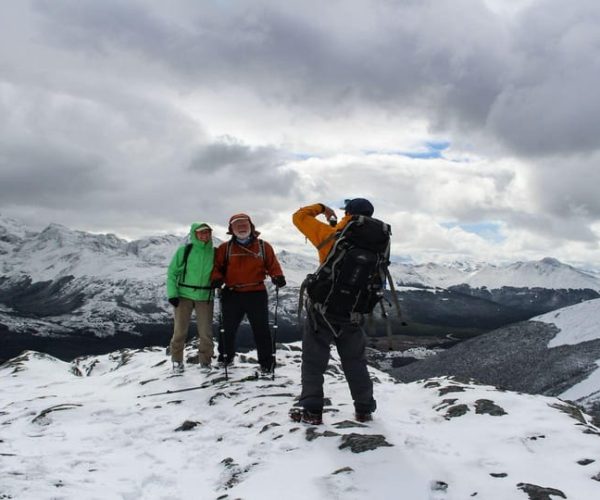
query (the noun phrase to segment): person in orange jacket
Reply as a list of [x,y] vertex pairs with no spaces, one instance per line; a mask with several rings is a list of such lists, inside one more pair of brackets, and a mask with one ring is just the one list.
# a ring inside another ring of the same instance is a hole
[[223,318],[224,338],[219,343],[219,361],[224,364],[231,364],[235,356],[235,344],[236,334],[243,317],[247,316],[251,327],[258,354],[258,360],[262,373],[271,373],[274,368],[272,339],[268,323],[268,298],[264,280],[268,274],[276,287],[284,287],[286,282],[283,272],[272,247],[269,243],[258,238],[259,233],[247,214],[241,213],[232,216],[229,221],[228,234],[232,235],[230,240],[221,244],[216,250],[214,266],[211,275],[211,287],[221,288],[221,305]]
[[[304,324],[302,343],[302,364],[301,368],[302,388],[299,403],[303,409],[299,414],[294,407],[290,412],[290,417],[294,420],[314,424],[321,424],[324,401],[323,385],[330,354],[330,344],[335,343],[354,403],[356,420],[362,422],[371,420],[377,405],[373,397],[373,385],[367,368],[366,355],[366,336],[360,324],[350,322],[341,323],[323,318],[307,297],[306,302],[307,319]],[[373,205],[363,197],[345,201],[345,215],[337,224],[334,210],[320,203],[302,207],[293,214],[293,223],[318,250],[320,263],[324,262],[335,243],[335,237],[348,223],[354,215],[363,215],[371,217],[374,211]],[[327,221],[326,223],[317,219],[322,213]]]

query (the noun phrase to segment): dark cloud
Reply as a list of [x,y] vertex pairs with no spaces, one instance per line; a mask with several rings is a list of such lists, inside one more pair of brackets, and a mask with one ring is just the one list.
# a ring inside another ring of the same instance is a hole
[[546,161],[543,169],[538,169],[533,172],[532,192],[542,212],[550,216],[568,219],[578,219],[589,223],[600,219],[600,197],[598,191],[600,184],[600,169],[596,167],[590,169],[590,165],[597,166],[600,162],[600,153],[590,156],[574,157],[567,159],[554,159]]
[[226,137],[218,138],[215,142],[199,147],[192,160],[190,167],[192,170],[203,171],[213,171],[221,169],[243,169],[241,173],[248,170],[254,171],[267,170],[281,166],[285,163],[285,156],[283,152],[273,147],[268,147],[262,146],[256,147],[252,147],[243,143],[235,138],[227,135]]
[[43,22],[47,39],[69,50],[84,50],[106,58],[109,54],[134,52],[167,68],[170,77],[178,74],[180,86],[233,84],[251,88],[266,100],[311,108],[322,114],[351,112],[366,102],[398,111],[425,113],[435,130],[486,131],[511,150],[524,155],[543,155],[596,150],[599,131],[600,94],[594,91],[600,76],[600,60],[584,56],[597,51],[600,4],[594,0],[565,3],[561,0],[541,0],[521,12],[510,22],[487,9],[484,3],[465,0],[351,2],[345,6],[347,22],[340,22],[339,5],[319,6],[318,20],[312,15],[310,1],[302,11],[297,4],[265,2],[233,3],[228,7],[210,3],[170,2],[168,8],[159,3],[76,0],[58,2],[38,0],[35,4]]
[[59,206],[73,208],[78,207],[93,193],[112,188],[111,184],[103,175],[101,158],[90,155],[83,155],[66,149],[62,150],[42,145],[32,145],[20,148],[4,146],[0,152],[0,198],[3,205],[32,203],[47,208]]

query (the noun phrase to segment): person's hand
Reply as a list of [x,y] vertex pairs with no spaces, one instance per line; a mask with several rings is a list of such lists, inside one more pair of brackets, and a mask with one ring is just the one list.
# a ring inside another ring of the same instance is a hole
[[224,283],[223,279],[219,278],[218,278],[211,280],[211,285],[210,283],[211,288],[220,288],[222,287]]
[[278,276],[276,276],[272,277],[272,282],[277,288],[281,288],[286,286],[286,281],[284,276],[282,275]]
[[179,304],[179,298],[177,297],[172,297],[174,298],[169,298],[168,301],[173,307],[177,308]]
[[323,213],[327,221],[332,227],[336,225],[337,223],[337,217],[334,210],[329,207],[325,205],[323,205]]
[[332,216],[336,218],[338,218],[337,217],[334,210],[331,208],[325,205],[323,205],[324,208],[323,213],[328,221]]

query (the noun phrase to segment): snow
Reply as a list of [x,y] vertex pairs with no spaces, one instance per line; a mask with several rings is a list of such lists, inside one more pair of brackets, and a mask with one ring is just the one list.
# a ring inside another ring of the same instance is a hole
[[[597,400],[600,395],[600,370],[596,368],[586,379],[566,390],[560,395],[562,399],[573,401],[583,404]],[[600,369],[600,360],[599,359],[596,363]]]
[[[276,379],[248,379],[257,365],[249,358],[242,359],[230,370],[228,382],[217,368],[208,374],[190,364],[182,376],[173,375],[162,347],[79,359],[71,364],[30,352],[0,367],[0,478],[0,498],[178,499],[357,499],[462,500],[473,497],[494,500],[527,498],[517,485],[527,483],[560,489],[569,500],[600,498],[600,483],[591,478],[600,472],[600,449],[595,427],[577,422],[560,409],[560,399],[523,395],[441,378],[400,385],[381,372],[371,368],[378,407],[374,421],[361,428],[354,421],[350,396],[336,355],[326,374],[325,390],[332,403],[326,407],[325,424],[314,429],[289,421],[286,414],[299,390],[299,344],[280,346]],[[352,433],[383,436],[390,445],[359,453],[340,448],[343,437]],[[483,399],[492,401],[508,414],[500,416],[475,413],[476,404]],[[466,414],[450,418],[447,413],[459,403],[469,408]],[[186,420],[199,423],[188,432],[175,430]],[[355,427],[341,428],[335,424],[348,420]],[[174,391],[193,387],[197,390],[163,394],[168,390]],[[576,462],[583,459],[595,460],[585,467]],[[327,431],[339,434],[329,437],[320,434]],[[314,431],[318,434],[315,440],[307,440]]]
[[[531,319],[538,321],[553,324],[559,329],[558,334],[550,340],[548,347],[551,348],[563,345],[574,345],[600,338],[600,299],[595,299],[547,313]],[[600,394],[600,369],[596,369],[587,378],[563,392],[560,396],[567,400],[577,401],[582,404],[597,399]],[[595,362],[600,367],[600,359]]]
[[424,264],[394,263],[389,267],[396,283],[400,284],[411,285],[419,284],[433,288],[438,287],[445,288],[457,285],[466,284],[474,288],[498,289],[503,287],[528,288],[569,289],[583,289],[588,288],[600,291],[600,278],[597,274],[584,271],[562,263],[555,259],[547,257],[538,261],[520,262],[498,265],[487,263],[477,263],[469,266],[462,262],[445,264],[430,263]]
[[560,331],[548,344],[549,348],[556,347],[562,345],[573,345],[600,338],[600,299],[594,299],[554,311],[532,318],[535,321],[539,321],[556,325]]

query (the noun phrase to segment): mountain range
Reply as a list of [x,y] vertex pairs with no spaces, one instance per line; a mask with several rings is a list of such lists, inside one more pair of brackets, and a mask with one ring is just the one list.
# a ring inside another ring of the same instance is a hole
[[[65,359],[87,353],[109,352],[119,347],[166,344],[170,336],[171,310],[165,296],[165,271],[175,249],[186,241],[186,236],[164,235],[128,241],[111,234],[94,234],[52,224],[40,231],[35,231],[16,220],[0,216],[0,334],[3,338],[4,352],[0,359],[7,359],[28,348],[51,352]],[[390,317],[394,338],[426,337],[437,343],[451,334],[455,338],[465,338],[546,312],[600,296],[600,276],[549,258],[538,261],[513,263],[505,265],[457,262],[452,264],[413,264],[394,262],[390,267],[403,311],[403,319]],[[279,292],[278,311],[280,340],[294,340],[300,338],[297,323],[298,288],[305,275],[316,268],[317,260],[280,249],[276,249],[289,285]],[[371,343],[376,347],[383,342],[386,329],[379,320]],[[271,313],[275,312],[274,290],[269,285]]]

